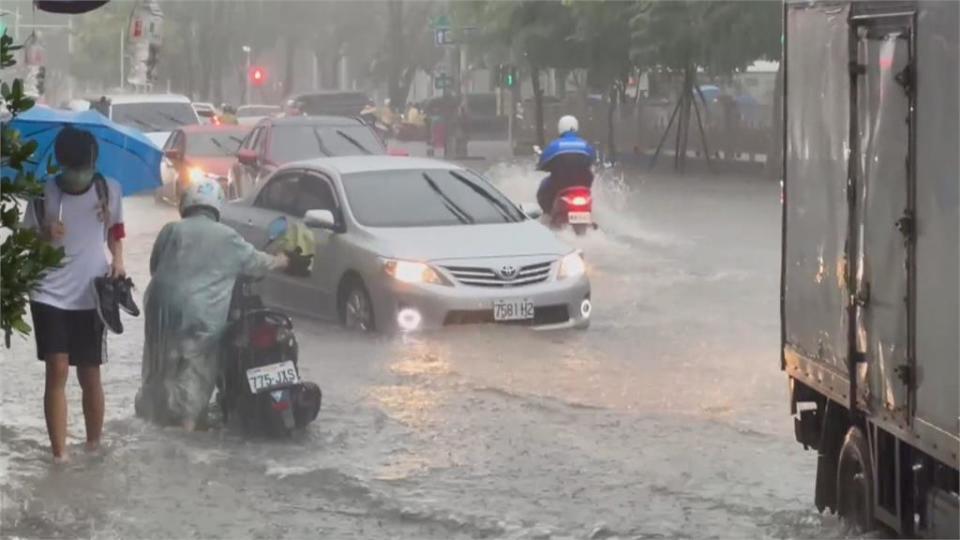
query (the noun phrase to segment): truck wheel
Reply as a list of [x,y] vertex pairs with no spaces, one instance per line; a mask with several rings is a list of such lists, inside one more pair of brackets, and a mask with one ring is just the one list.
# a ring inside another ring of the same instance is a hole
[[838,513],[850,528],[857,528],[861,533],[874,529],[874,492],[872,463],[866,437],[859,427],[853,426],[847,431],[839,455],[837,471],[837,502]]

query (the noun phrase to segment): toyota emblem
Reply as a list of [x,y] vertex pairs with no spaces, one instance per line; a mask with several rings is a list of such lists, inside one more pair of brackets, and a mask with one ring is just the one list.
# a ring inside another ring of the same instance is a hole
[[517,277],[518,273],[518,267],[511,265],[504,265],[499,269],[498,273],[501,278],[506,281],[511,281]]

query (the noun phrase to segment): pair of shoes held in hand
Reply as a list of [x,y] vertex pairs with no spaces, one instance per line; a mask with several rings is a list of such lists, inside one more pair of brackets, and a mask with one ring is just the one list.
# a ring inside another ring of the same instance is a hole
[[140,315],[140,311],[133,299],[132,292],[134,285],[131,279],[127,276],[116,278],[105,276],[96,278],[93,284],[98,314],[105,325],[110,331],[116,334],[122,334],[123,328],[120,316],[120,309],[135,317]]

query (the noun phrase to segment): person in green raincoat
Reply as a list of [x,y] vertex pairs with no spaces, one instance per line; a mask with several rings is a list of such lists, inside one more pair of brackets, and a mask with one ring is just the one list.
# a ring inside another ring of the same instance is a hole
[[138,416],[163,425],[179,425],[190,431],[204,422],[208,404],[216,384],[221,340],[227,325],[228,312],[235,281],[239,275],[261,276],[272,270],[286,268],[290,260],[283,254],[273,255],[259,251],[232,229],[218,222],[225,194],[218,182],[203,180],[193,184],[184,194],[179,205],[182,220],[168,224],[162,229],[154,245],[150,260],[151,280],[145,294],[145,330],[140,389],[137,393],[135,407]]

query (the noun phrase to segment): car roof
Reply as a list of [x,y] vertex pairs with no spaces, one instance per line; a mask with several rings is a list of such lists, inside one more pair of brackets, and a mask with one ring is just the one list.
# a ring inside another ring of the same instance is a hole
[[343,116],[290,116],[284,117],[270,118],[262,122],[269,122],[276,125],[321,125],[350,126],[364,123],[360,119]]
[[187,134],[203,134],[226,133],[247,133],[253,129],[254,125],[237,125],[223,124],[219,125],[209,124],[197,124],[180,127],[179,130]]
[[[112,104],[143,103],[182,103],[191,104],[190,99],[183,95],[171,94],[109,94],[105,96]],[[92,102],[97,102],[101,97],[87,98]]]
[[246,104],[238,107],[237,110],[243,109],[260,108],[265,108],[277,110],[281,110],[281,107],[277,105],[261,104]]
[[298,168],[308,168],[322,170],[332,170],[339,174],[346,174],[368,172],[376,172],[402,170],[438,170],[463,170],[463,168],[453,163],[434,159],[400,156],[378,155],[327,157],[295,162],[284,166],[283,169]]

